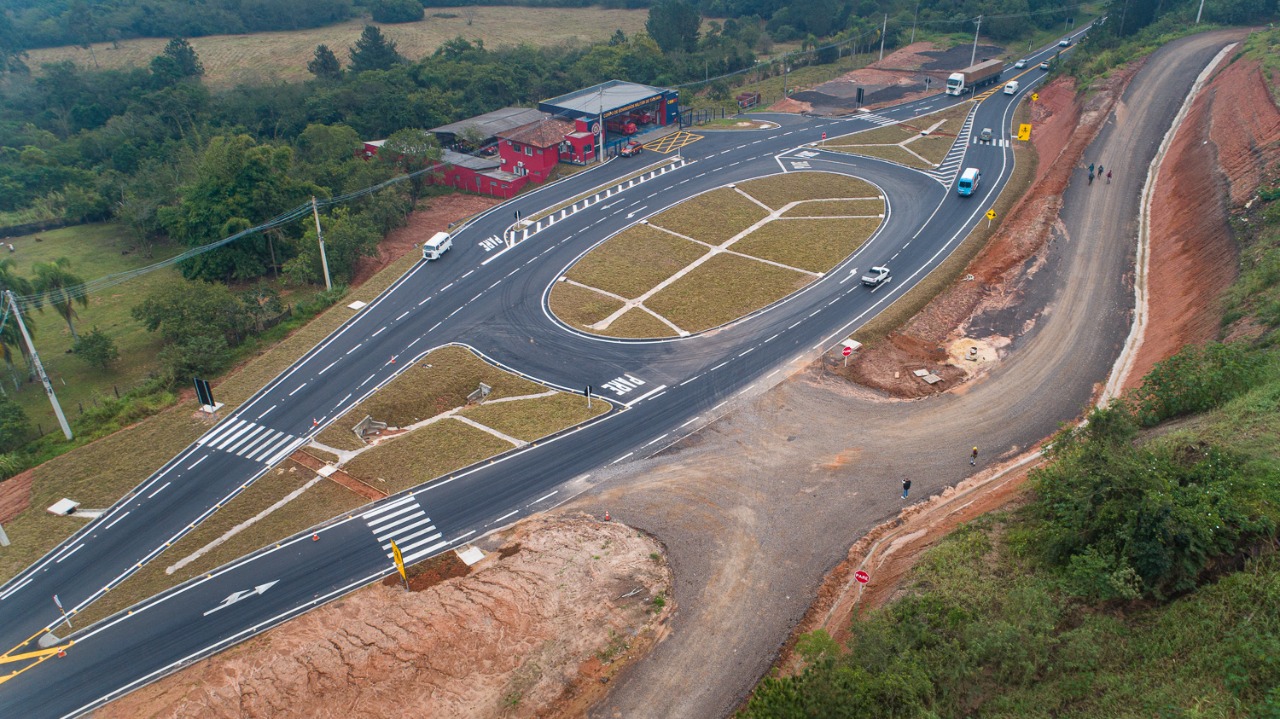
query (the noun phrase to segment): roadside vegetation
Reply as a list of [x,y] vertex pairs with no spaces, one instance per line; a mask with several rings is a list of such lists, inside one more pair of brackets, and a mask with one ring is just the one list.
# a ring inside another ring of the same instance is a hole
[[823,148],[851,154],[876,157],[919,169],[932,169],[939,165],[953,146],[966,118],[973,107],[973,102],[966,102],[941,111],[914,118],[907,122],[872,129],[828,140],[822,143]]
[[1280,359],[1276,346],[1280,315],[1273,310],[1280,282],[1272,261],[1280,246],[1280,199],[1273,166],[1270,180],[1235,227],[1242,247],[1240,279],[1227,292],[1223,334],[1239,337],[1238,341],[1189,346],[1154,367],[1138,389],[1108,408],[1092,411],[1085,426],[1065,429],[1050,443],[1048,464],[1032,472],[1027,493],[1016,508],[976,520],[948,537],[916,566],[899,599],[856,620],[846,647],[820,632],[802,636],[796,648],[807,664],[797,675],[769,677],[760,684],[740,717],[864,716],[903,717],[1062,716],[1280,716],[1280,615],[1275,611],[1280,595]]

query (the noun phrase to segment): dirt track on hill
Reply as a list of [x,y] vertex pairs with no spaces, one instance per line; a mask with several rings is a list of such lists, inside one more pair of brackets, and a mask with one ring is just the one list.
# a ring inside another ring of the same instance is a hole
[[[908,475],[914,482],[912,499],[935,494],[976,473],[991,472],[1078,416],[1105,378],[1128,330],[1132,295],[1129,283],[1142,175],[1193,79],[1224,43],[1241,33],[1219,32],[1182,39],[1158,51],[1138,74],[1086,152],[1061,197],[1063,209],[1046,250],[1035,261],[1037,272],[1024,285],[1021,304],[984,319],[984,327],[1014,337],[1005,357],[988,374],[950,393],[913,402],[894,401],[834,378],[818,366],[794,367],[794,376],[769,393],[736,400],[733,413],[664,456],[623,466],[570,506],[599,513],[608,509],[620,520],[653,533],[666,545],[676,580],[674,594],[679,606],[668,637],[617,681],[613,692],[591,712],[596,717],[712,717],[730,714],[764,672],[812,602],[825,573],[844,558],[853,541],[901,510],[899,481]],[[1086,184],[1082,164],[1097,160],[1122,170],[1110,184]],[[968,450],[980,446],[977,468],[968,466]]]

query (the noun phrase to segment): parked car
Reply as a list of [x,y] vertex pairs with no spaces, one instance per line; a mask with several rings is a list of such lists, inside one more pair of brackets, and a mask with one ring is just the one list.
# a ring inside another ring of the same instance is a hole
[[878,287],[889,279],[890,275],[890,270],[886,267],[878,266],[869,268],[869,273],[861,277],[861,282],[864,286],[873,287]]
[[621,148],[619,154],[623,157],[631,157],[639,154],[643,152],[643,145],[637,141],[631,140]]
[[992,143],[993,137],[993,132],[991,128],[983,128],[979,135],[979,142],[988,144]]
[[1028,59],[1020,59],[1014,64],[1015,69],[1022,69],[1026,67],[1028,63]]

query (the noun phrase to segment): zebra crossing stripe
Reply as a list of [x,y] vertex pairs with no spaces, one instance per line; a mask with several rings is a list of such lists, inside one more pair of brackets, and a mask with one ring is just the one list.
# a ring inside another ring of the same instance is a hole
[[238,454],[248,457],[250,452],[254,447],[262,448],[259,445],[265,440],[269,440],[272,436],[277,436],[281,433],[266,427],[266,431],[260,434],[254,439],[239,450]]
[[450,543],[446,541],[441,541],[414,553],[404,556],[404,561],[408,564],[428,556],[434,552],[446,546]]
[[219,440],[225,435],[228,430],[233,430],[244,424],[244,420],[236,418],[216,430],[210,435],[201,439],[196,443],[204,445],[211,444]]
[[253,423],[246,422],[239,429],[227,436],[213,447],[217,449],[222,449],[241,435],[248,431],[255,426]]
[[266,452],[255,453],[255,455],[248,458],[254,461],[264,461],[287,443],[293,440],[292,436],[285,434],[280,441],[272,446]]
[[367,521],[373,517],[386,512],[410,502],[415,502],[415,498],[411,495],[366,512],[362,516]]
[[257,437],[268,428],[260,425],[253,425],[252,430],[242,438],[227,447],[225,451],[232,453],[239,453],[237,450],[248,441]]

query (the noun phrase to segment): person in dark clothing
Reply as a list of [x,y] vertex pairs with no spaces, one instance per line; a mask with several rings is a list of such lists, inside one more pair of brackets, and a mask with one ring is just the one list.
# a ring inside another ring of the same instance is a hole
[[902,499],[906,499],[908,495],[912,483],[910,479],[905,479],[905,477],[902,481],[902,485],[903,489],[901,497]]

